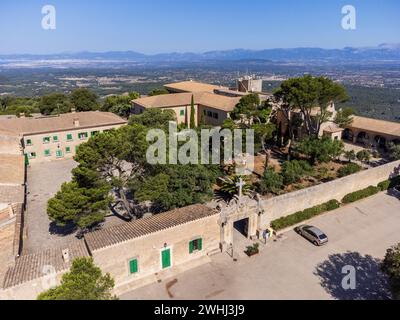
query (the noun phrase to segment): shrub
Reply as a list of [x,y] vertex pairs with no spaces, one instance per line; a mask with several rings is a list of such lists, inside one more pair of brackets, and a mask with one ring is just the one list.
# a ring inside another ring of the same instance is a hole
[[305,161],[301,160],[294,160],[290,161],[287,161],[283,163],[282,167],[282,171],[283,181],[285,185],[287,185],[298,182],[302,178],[306,175],[311,174],[313,170],[309,163]]
[[345,166],[339,169],[338,172],[338,176],[340,177],[344,177],[358,172],[362,170],[362,167],[359,165],[354,163],[350,163]]
[[338,140],[333,140],[327,137],[320,138],[304,138],[297,146],[295,150],[309,157],[311,163],[320,162],[328,162],[335,158],[340,156],[344,150],[344,145],[342,141]]
[[371,153],[367,150],[362,150],[358,152],[356,156],[359,161],[364,162],[369,162],[371,158]]
[[364,198],[366,198],[375,194],[379,193],[382,190],[378,187],[372,186],[368,186],[370,187],[351,193],[347,195],[342,199],[342,203],[346,203],[345,204],[354,202]]
[[262,178],[258,184],[258,192],[262,194],[265,194],[269,192],[276,194],[278,194],[281,190],[283,186],[283,177],[272,169],[270,168],[269,168],[265,170]]
[[389,189],[393,188],[398,185],[400,184],[400,176],[397,176],[397,177],[383,181],[382,182],[378,184],[378,189],[379,187],[381,191],[385,191]]
[[276,230],[281,230],[301,222],[307,220],[324,212],[334,210],[340,207],[340,203],[336,200],[330,200],[329,202],[297,212],[291,215],[284,217],[278,219],[271,222],[271,227]]

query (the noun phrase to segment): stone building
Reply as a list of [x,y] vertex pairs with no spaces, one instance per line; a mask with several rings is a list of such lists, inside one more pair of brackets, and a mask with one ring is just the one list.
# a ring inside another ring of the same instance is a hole
[[229,116],[239,101],[241,97],[229,97],[208,92],[196,92],[191,93],[187,92],[183,93],[175,93],[149,97],[140,98],[132,101],[133,106],[132,110],[133,114],[141,114],[145,109],[154,108],[158,108],[164,110],[172,110],[175,112],[178,125],[181,124],[189,125],[191,116],[191,102],[193,97],[194,101],[195,115],[195,122],[196,126],[200,123],[217,126],[222,124]]
[[[126,124],[127,121],[112,113],[93,111],[91,112],[74,112],[55,116],[31,118],[26,117],[0,120],[0,132],[8,132],[12,134],[6,139],[14,139],[17,135],[20,142],[20,146],[24,151],[27,163],[40,162],[49,161],[59,159],[71,158],[75,155],[76,147],[87,140],[96,133],[114,129]],[[8,136],[4,133],[3,136]]]
[[372,146],[378,148],[386,148],[388,143],[400,144],[400,123],[393,122],[369,118],[357,116],[353,116],[353,122],[348,126],[347,126],[343,133],[343,139],[347,140],[354,143],[358,143]]

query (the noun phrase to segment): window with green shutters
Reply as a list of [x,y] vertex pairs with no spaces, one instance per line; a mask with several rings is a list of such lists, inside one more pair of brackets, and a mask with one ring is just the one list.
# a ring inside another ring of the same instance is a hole
[[71,148],[70,147],[66,147],[66,153],[71,153]]
[[73,139],[73,138],[72,134],[67,134],[67,141],[72,141]]
[[171,251],[170,249],[166,249],[161,252],[162,266],[163,269],[169,268],[171,265]]
[[56,153],[56,157],[59,158],[63,157],[63,152],[61,150],[57,150]]
[[94,131],[92,132],[91,133],[92,138],[93,137],[99,133],[99,131]]
[[45,144],[50,143],[51,138],[49,137],[44,137],[43,140],[44,145]]
[[180,116],[184,116],[185,114],[185,110],[180,110]]
[[82,132],[84,133],[80,133],[79,132],[78,137],[80,140],[84,140],[88,138],[88,133],[86,132]]
[[202,249],[202,238],[198,238],[200,239],[196,239],[189,242],[189,252],[190,254],[196,251],[201,251]]
[[27,139],[26,141],[26,145],[28,146],[32,146],[32,140],[31,139]]
[[53,140],[54,142],[58,142],[59,140],[58,141],[58,136],[53,136]]
[[47,148],[44,152],[44,154],[46,157],[51,156],[51,151],[48,149]]
[[134,274],[138,272],[138,259],[133,259],[129,261],[129,266],[130,274]]

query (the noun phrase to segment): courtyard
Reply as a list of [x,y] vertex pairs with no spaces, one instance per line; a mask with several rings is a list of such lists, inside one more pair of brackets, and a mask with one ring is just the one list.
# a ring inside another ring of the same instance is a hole
[[[322,247],[316,247],[292,231],[287,232],[277,239],[260,246],[260,254],[249,258],[241,254],[235,263],[227,254],[219,254],[211,257],[211,262],[171,278],[138,289],[122,295],[120,299],[275,299],[382,299],[390,297],[386,279],[380,271],[380,261],[389,247],[400,242],[400,201],[396,198],[382,193],[368,199],[341,208],[313,219],[310,223],[322,229],[329,236],[329,243]],[[342,268],[349,265],[356,267],[356,290],[346,290],[342,288],[341,283],[344,276]]]
[[[71,180],[72,177],[71,170],[78,165],[74,160],[60,160],[31,164],[27,169],[27,206],[25,214],[23,250],[23,254],[28,254],[51,248],[59,248],[71,243],[78,241],[83,241],[76,238],[76,233],[72,230],[59,228],[49,220],[47,213],[47,201],[51,198],[60,190],[62,184]],[[106,220],[104,225],[109,226],[125,222],[115,216],[110,215]]]

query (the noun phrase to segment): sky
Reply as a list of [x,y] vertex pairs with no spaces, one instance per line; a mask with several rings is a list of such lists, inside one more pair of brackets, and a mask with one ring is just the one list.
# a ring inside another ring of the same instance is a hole
[[[132,50],[148,54],[171,52],[202,52],[214,50],[225,50],[238,48],[253,49],[308,47],[334,48],[375,46],[382,43],[400,43],[400,0],[227,0],[41,0],[0,0],[0,54],[26,53],[43,54],[66,52],[93,51],[99,52]],[[341,23],[343,16],[341,8],[346,5],[353,5],[356,10],[356,30],[346,30],[342,28]],[[42,29],[42,8],[46,5],[53,5],[56,10],[56,30],[46,30]]]

